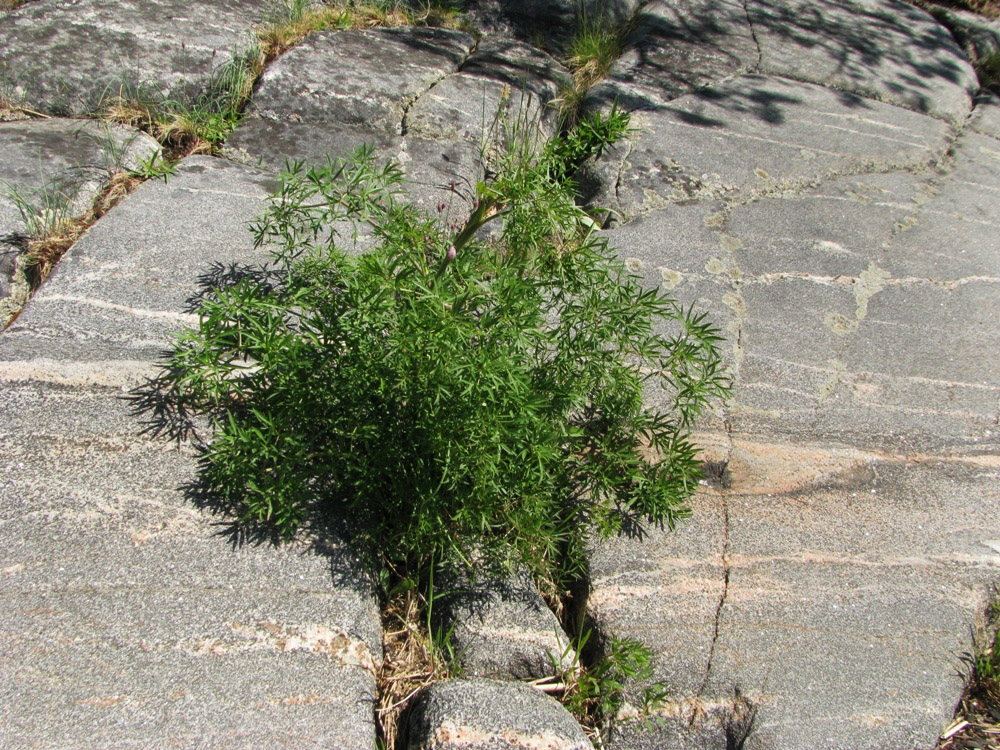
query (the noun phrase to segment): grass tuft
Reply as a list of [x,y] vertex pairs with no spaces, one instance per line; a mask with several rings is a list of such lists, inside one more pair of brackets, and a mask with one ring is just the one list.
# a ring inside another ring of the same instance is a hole
[[398,0],[361,2],[318,2],[314,0],[282,0],[274,5],[265,21],[257,30],[257,36],[269,61],[297,44],[313,32],[340,29],[409,26],[434,26],[466,29],[465,22],[456,6],[448,2],[405,3]]
[[564,89],[560,101],[562,112],[565,122],[572,124],[589,89],[608,75],[615,62],[625,51],[626,41],[634,26],[635,17],[621,18],[612,13],[606,6],[596,13],[589,12],[585,5],[580,5],[577,16],[577,26],[569,44],[566,62],[573,76],[572,85]]
[[989,54],[981,56],[975,63],[975,68],[982,88],[987,89],[1000,96],[1000,51]]
[[120,200],[133,191],[143,180],[138,174],[122,170],[109,174],[104,187],[90,208],[81,214],[74,215],[73,206],[77,191],[73,187],[52,182],[35,191],[28,192],[7,184],[6,195],[15,205],[26,227],[27,247],[22,266],[33,288],[37,288],[47,277],[58,260],[94,222],[113,208]]
[[455,676],[454,668],[444,656],[448,651],[436,642],[428,627],[430,603],[412,587],[391,597],[383,611],[383,661],[376,675],[376,689],[377,693],[376,722],[380,747],[396,748],[401,719],[415,697],[428,685]]
[[344,7],[325,5],[318,5],[307,0],[286,0],[274,7],[256,33],[268,59],[273,59],[297,44],[313,32],[325,30],[347,28],[350,24],[349,12]]
[[33,191],[0,182],[3,195],[14,204],[25,227],[23,234],[15,237],[19,253],[15,270],[15,286],[19,291],[0,305],[0,329],[5,328],[17,314],[30,295],[48,276],[58,260],[94,223],[148,178],[167,174],[170,168],[159,153],[137,164],[132,161],[130,147],[135,138],[121,141],[106,123],[100,134],[83,133],[84,137],[94,141],[101,148],[101,189],[90,206],[81,206],[78,198],[81,184],[79,180],[52,179]]
[[624,50],[625,38],[629,29],[629,24],[617,21],[608,16],[595,18],[584,12],[580,18],[576,32],[570,43],[570,52],[568,60],[578,87],[589,87],[606,76],[614,63],[621,55]]
[[241,120],[257,80],[267,64],[314,32],[334,29],[387,27],[408,25],[461,26],[461,18],[453,6],[438,1],[416,6],[400,2],[348,2],[322,3],[311,0],[282,0],[274,6],[249,43],[233,52],[231,59],[216,70],[205,93],[193,100],[168,100],[144,94],[141,86],[122,84],[117,92],[103,98],[100,116],[108,120],[143,130],[157,139],[164,147],[171,161],[196,153],[214,154]]
[[191,100],[166,100],[144,94],[141,86],[122,84],[116,93],[102,97],[101,117],[106,120],[143,130],[158,140],[164,147],[170,160],[175,160],[194,153],[214,153],[229,134],[240,122],[243,110],[250,98],[253,87],[267,60],[266,51],[256,38],[243,48],[235,50],[230,59],[216,69],[204,93]]
[[967,688],[952,724],[942,735],[936,750],[991,750],[1000,746],[1000,661],[1000,597],[998,595],[987,612],[985,623],[979,626],[973,640],[973,652],[962,655],[961,659],[968,672]]
[[[934,0],[935,4],[973,12],[991,18],[1000,18],[1000,0]],[[926,0],[921,0],[922,5]]]

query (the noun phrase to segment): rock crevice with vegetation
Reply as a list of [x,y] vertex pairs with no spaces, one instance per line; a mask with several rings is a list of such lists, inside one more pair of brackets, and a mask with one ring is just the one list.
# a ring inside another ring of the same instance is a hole
[[22,294],[0,339],[0,438],[10,469],[0,484],[0,596],[8,603],[0,675],[10,709],[1,742],[46,746],[160,742],[271,747],[301,740],[333,747],[430,747],[785,748],[975,747],[990,742],[996,644],[968,628],[985,609],[998,564],[996,313],[1000,111],[991,65],[994,3],[906,4],[885,0],[597,3],[199,2],[10,0],[0,5],[0,233]]

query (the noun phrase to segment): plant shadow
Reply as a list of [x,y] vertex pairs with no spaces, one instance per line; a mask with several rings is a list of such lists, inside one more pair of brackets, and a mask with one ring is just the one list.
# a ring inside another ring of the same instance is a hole
[[[241,519],[239,498],[227,496],[214,488],[208,478],[209,459],[208,454],[214,431],[214,420],[225,416],[222,410],[213,411],[193,406],[185,397],[179,385],[180,369],[170,362],[172,351],[161,352],[158,374],[146,379],[121,397],[129,405],[130,415],[140,421],[139,434],[152,438],[182,444],[195,453],[197,469],[194,478],[178,487],[187,502],[217,519],[215,535],[224,540],[234,550],[247,546],[279,547],[291,541],[304,541],[311,553],[327,558],[332,583],[339,588],[349,587],[368,599],[378,595],[380,566],[375,551],[354,542],[348,525],[323,503],[308,503],[310,510],[294,540],[282,534],[277,523]],[[184,303],[185,312],[192,313],[220,291],[246,281],[270,286],[277,276],[273,269],[261,265],[215,262],[198,277],[196,289]]]

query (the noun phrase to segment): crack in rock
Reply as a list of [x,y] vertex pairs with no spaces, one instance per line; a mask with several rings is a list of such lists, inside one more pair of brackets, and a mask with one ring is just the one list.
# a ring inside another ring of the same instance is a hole
[[763,58],[762,49],[753,24],[748,6],[749,0],[743,0],[743,7],[750,33],[757,49],[757,60],[751,71],[759,72],[761,68],[762,58]]
[[[719,492],[723,518],[723,544],[721,552],[721,561],[723,569],[723,587],[715,612],[713,633],[703,678],[696,694],[695,701],[701,701],[711,676],[716,648],[720,635],[721,616],[727,600],[730,584],[731,564],[729,555],[731,542],[730,529],[730,518],[726,484],[724,481]],[[727,455],[718,468],[719,477],[727,477],[728,466],[735,451],[735,442],[733,437],[731,424],[727,418],[724,423],[728,444]],[[693,726],[700,713],[693,709],[688,726]]]
[[443,81],[451,76],[461,72],[461,71],[478,47],[478,42],[474,42],[461,60],[456,65],[455,69],[450,72],[444,73],[427,85],[423,90],[416,93],[402,103],[402,107],[399,130],[399,135],[406,136],[408,131],[408,125],[407,120],[409,112],[418,102],[422,98]]

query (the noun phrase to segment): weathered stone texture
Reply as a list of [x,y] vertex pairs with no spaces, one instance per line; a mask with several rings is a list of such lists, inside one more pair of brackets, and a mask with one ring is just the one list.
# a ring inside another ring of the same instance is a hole
[[554,134],[558,116],[550,103],[559,96],[569,74],[550,56],[526,44],[507,39],[475,39],[466,33],[431,29],[318,32],[275,62],[262,77],[249,118],[227,139],[226,152],[232,158],[278,170],[287,162],[323,163],[367,144],[376,147],[380,158],[394,158],[404,170],[406,193],[419,205],[432,212],[441,201],[463,207],[472,201],[472,186],[484,175],[483,152],[520,128],[521,135],[539,140]]
[[558,620],[544,601],[527,573],[504,579],[483,578],[476,581],[468,581],[465,576],[456,576],[454,581],[442,582],[444,592],[434,606],[443,632],[449,633],[450,646],[460,665],[464,676],[520,680],[531,680],[557,675],[576,666],[576,655]]
[[746,11],[761,52],[760,71],[819,84],[936,116],[957,124],[963,121],[971,108],[971,96],[978,88],[975,73],[948,30],[922,9],[892,0],[749,0]]
[[24,106],[52,114],[88,114],[122,92],[163,99],[195,99],[207,90],[214,71],[232,57],[232,52],[246,42],[254,24],[260,21],[267,6],[266,0],[120,0],[77,0],[69,4],[60,0],[36,0],[0,18],[0,49],[5,50],[0,65],[0,89],[12,91]]
[[0,676],[7,719],[0,727],[0,744],[10,746],[81,747],[166,744],[266,748],[315,744],[348,750],[374,746],[374,671],[381,658],[381,632],[375,601],[359,567],[343,545],[318,540],[312,545],[232,545],[224,521],[195,506],[184,488],[197,480],[195,450],[141,433],[148,414],[136,415],[125,396],[151,374],[170,336],[192,320],[182,311],[212,263],[245,264],[261,261],[245,224],[260,211],[271,182],[263,173],[215,159],[195,157],[185,161],[167,183],[149,182],[105,217],[75,247],[0,341],[0,447],[8,465],[0,484],[0,598],[5,608]]

